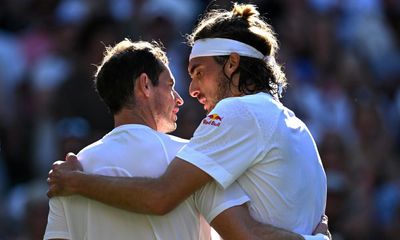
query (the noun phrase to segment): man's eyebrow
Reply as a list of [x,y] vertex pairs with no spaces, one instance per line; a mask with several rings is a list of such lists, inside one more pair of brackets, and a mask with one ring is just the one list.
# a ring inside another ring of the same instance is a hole
[[192,75],[194,72],[196,68],[200,66],[200,64],[195,64],[191,66],[189,70],[189,74]]

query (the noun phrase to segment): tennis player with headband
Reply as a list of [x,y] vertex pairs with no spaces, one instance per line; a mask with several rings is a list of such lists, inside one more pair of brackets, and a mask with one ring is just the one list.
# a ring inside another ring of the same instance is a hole
[[[325,212],[326,196],[326,176],[314,140],[306,126],[293,112],[280,103],[279,98],[287,83],[285,76],[274,57],[278,48],[277,41],[271,28],[260,16],[255,7],[249,4],[235,4],[232,11],[214,10],[207,13],[187,39],[192,48],[188,69],[192,80],[189,89],[191,96],[197,98],[207,112],[207,117],[203,119],[190,141],[178,154],[161,177],[152,179],[107,177],[87,174],[80,171],[68,171],[58,166],[54,167],[50,177],[50,196],[79,194],[114,206],[141,213],[152,213],[156,209],[168,212],[198,189],[210,181],[216,181],[224,190],[236,180],[250,198],[249,209],[252,217],[261,222],[271,224],[301,234],[312,234]],[[326,237],[320,234],[311,238]],[[230,231],[219,226],[222,231]]]

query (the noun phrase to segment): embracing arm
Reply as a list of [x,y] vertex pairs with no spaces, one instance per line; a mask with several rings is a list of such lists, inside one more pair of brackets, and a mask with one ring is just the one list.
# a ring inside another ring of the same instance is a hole
[[243,239],[262,240],[326,240],[330,240],[332,239],[328,230],[328,226],[327,217],[324,215],[314,233],[316,235],[301,235],[272,225],[259,222],[252,218],[246,205],[244,204],[226,209],[212,220],[211,225],[224,239],[237,240]]
[[[59,164],[54,164],[48,179],[50,185],[48,195],[49,196],[78,194],[104,203],[112,206],[139,213],[155,214],[160,215],[166,214],[193,193],[212,179],[209,175],[197,167],[178,158],[175,158],[161,177],[157,178],[123,177],[113,177],[89,174],[81,171],[71,171],[71,167],[66,167]],[[69,155],[68,160],[62,164],[77,164],[78,161],[75,155]]]
[[305,239],[300,235],[268,224],[263,224],[253,219],[250,215],[248,209],[246,205],[240,205],[228,209],[224,211],[220,214],[211,222],[211,226],[225,239],[235,240],[236,239],[252,239],[256,240],[260,239],[288,240],[301,240]]
[[224,211],[214,218],[211,225],[223,239],[236,240],[248,239],[255,240],[332,240],[332,239],[329,233],[327,223],[320,222],[320,229],[313,233],[314,235],[301,235],[269,224],[265,224],[257,221],[250,216],[247,206],[243,205],[239,205],[230,208]]
[[[211,177],[196,167],[180,159],[176,159],[172,162],[164,175],[158,179],[142,178],[112,177],[88,174],[74,169],[82,169],[78,161],[74,155],[70,155],[66,162],[56,162],[50,172],[48,181],[50,185],[49,189],[48,196],[79,194],[102,202],[113,206],[140,213],[163,214],[168,212],[199,188],[211,180]],[[300,235],[266,224],[259,223],[252,218],[249,213],[247,208],[244,205],[230,208],[219,214],[211,223],[212,225],[224,239],[304,239]]]

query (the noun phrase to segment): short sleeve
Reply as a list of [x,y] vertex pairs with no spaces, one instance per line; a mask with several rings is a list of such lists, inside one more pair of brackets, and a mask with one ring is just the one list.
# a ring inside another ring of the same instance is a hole
[[224,190],[218,186],[216,182],[212,181],[207,184],[199,190],[194,194],[195,203],[197,208],[207,221],[209,224],[218,215],[225,210],[235,206],[241,205],[251,200],[249,198],[237,183],[235,182],[228,187],[228,188]]
[[70,233],[69,232],[66,218],[63,205],[61,201],[60,197],[54,197],[49,200],[49,211],[48,220],[44,237],[44,239],[53,239],[57,238],[66,239],[71,239]]
[[255,164],[261,148],[260,143],[262,142],[259,127],[254,116],[240,100],[235,98],[221,100],[211,113],[207,117],[203,119],[190,141],[176,156],[200,168],[211,176],[224,188],[231,184],[250,167]]

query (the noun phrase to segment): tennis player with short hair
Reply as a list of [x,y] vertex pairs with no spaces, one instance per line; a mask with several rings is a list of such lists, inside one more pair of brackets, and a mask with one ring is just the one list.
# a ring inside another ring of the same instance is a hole
[[[226,189],[237,181],[251,199],[249,206],[251,215],[257,220],[301,234],[311,234],[324,214],[327,194],[325,173],[313,138],[304,123],[278,100],[286,84],[286,79],[280,67],[275,60],[278,45],[272,29],[260,16],[254,5],[246,4],[235,4],[232,11],[220,10],[213,10],[206,14],[189,37],[189,42],[192,46],[188,69],[192,79],[189,91],[204,107],[208,114],[197,129],[189,143],[180,151],[162,176],[155,178],[116,178],[92,175],[79,171],[67,171],[56,166],[50,176],[50,188],[49,195],[61,195],[78,194],[135,212],[149,213],[156,212],[169,212],[196,191],[210,182],[216,181],[219,186]],[[223,225],[216,226],[224,236],[234,239],[231,227]]]

